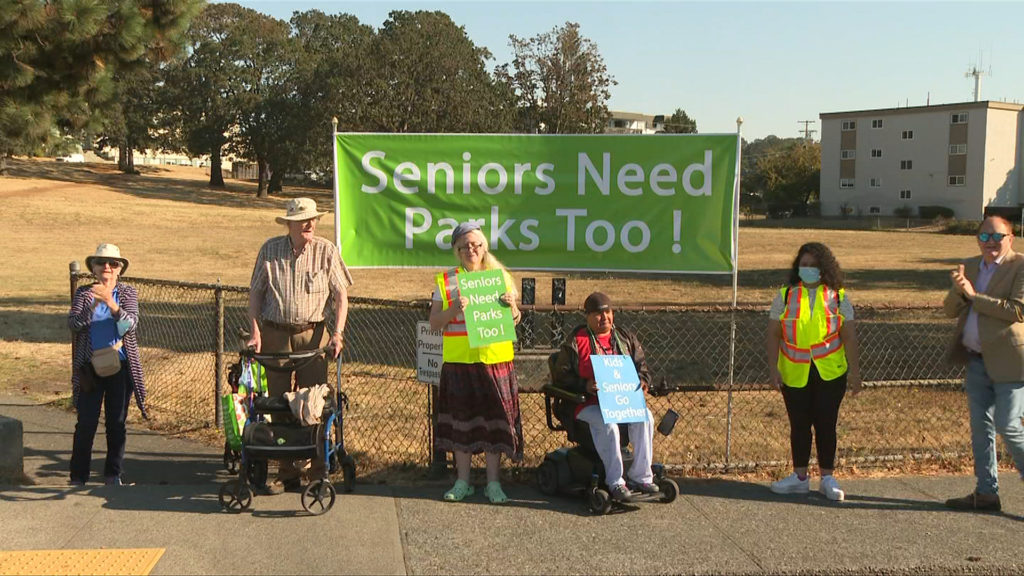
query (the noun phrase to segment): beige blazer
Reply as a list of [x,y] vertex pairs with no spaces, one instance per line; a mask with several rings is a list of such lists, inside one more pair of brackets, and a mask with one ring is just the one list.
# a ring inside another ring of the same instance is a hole
[[[944,299],[943,308],[946,316],[958,318],[957,330],[947,352],[947,360],[954,363],[963,364],[967,362],[967,351],[962,342],[962,334],[971,305],[978,314],[978,327],[984,364],[988,375],[995,382],[1024,381],[1024,254],[1010,251],[994,273],[984,293],[978,293],[972,304],[951,288]],[[976,256],[963,261],[966,277],[974,284],[978,276],[981,256]]]

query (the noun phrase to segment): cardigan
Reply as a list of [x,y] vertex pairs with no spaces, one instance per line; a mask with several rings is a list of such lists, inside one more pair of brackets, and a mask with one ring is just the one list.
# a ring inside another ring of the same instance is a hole
[[[73,334],[72,383],[73,404],[77,410],[82,380],[96,377],[89,365],[92,351],[89,326],[92,318],[92,306],[93,296],[90,284],[77,288],[68,317],[68,325]],[[123,350],[127,358],[131,387],[138,407],[144,419],[149,417],[146,405],[146,394],[137,336],[139,313],[137,291],[131,286],[118,282],[116,286],[120,309],[116,319],[120,321],[126,321],[131,325],[122,337]]]

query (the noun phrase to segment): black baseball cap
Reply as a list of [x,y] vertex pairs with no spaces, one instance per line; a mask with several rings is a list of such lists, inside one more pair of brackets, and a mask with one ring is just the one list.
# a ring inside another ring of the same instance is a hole
[[587,297],[584,303],[584,311],[588,314],[612,309],[611,299],[605,294],[601,292],[594,292]]

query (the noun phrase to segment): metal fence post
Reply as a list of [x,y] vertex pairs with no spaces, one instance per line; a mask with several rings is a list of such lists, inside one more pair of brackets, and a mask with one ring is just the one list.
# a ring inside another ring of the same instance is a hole
[[725,465],[727,469],[730,465],[731,453],[731,439],[733,412],[733,393],[735,366],[736,328],[736,310],[734,306],[730,313],[730,344],[728,374],[727,411],[726,445],[725,454]]
[[[69,282],[70,286],[69,299],[69,308],[73,301],[76,290],[77,276],[80,271],[80,266],[78,261],[71,261],[69,264]],[[71,358],[74,359],[76,354],[76,338],[74,333],[70,331],[71,347]],[[72,374],[73,372],[73,361],[72,363]]]
[[223,415],[220,400],[224,386],[224,358],[225,348],[224,343],[225,325],[224,294],[218,277],[216,289],[214,290],[216,311],[215,332],[216,345],[215,362],[215,395],[214,399],[215,417],[215,423],[218,428],[223,427]]

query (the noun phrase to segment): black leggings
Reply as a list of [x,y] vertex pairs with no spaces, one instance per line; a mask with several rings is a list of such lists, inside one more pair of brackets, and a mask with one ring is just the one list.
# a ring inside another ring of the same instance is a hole
[[819,469],[834,469],[835,456],[837,445],[837,424],[839,409],[847,387],[847,373],[833,380],[823,381],[812,362],[806,387],[794,388],[783,385],[782,391],[791,427],[790,439],[794,468],[807,468],[810,458],[812,435],[812,424],[814,429]]

